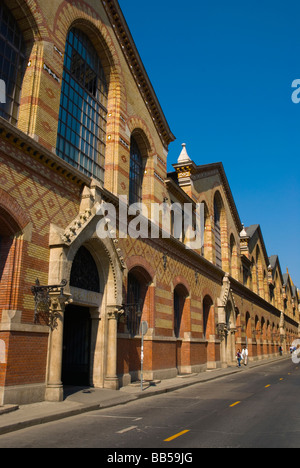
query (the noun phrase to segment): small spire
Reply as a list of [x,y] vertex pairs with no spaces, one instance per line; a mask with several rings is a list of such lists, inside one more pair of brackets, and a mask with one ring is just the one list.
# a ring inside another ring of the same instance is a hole
[[243,238],[248,237],[248,235],[245,229],[244,224],[242,224],[243,229],[242,230],[240,234],[240,238],[241,237]]
[[184,143],[183,142],[182,147],[183,148],[180,155],[178,159],[178,163],[182,163],[191,162],[191,160],[188,154],[187,155],[186,144]]

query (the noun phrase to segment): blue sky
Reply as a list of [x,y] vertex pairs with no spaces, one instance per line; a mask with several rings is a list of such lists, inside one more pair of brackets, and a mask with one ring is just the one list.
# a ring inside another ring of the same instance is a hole
[[234,0],[191,0],[188,4],[178,0],[118,0],[148,74],[176,141],[169,148],[168,167],[170,171],[180,154],[182,142],[186,143],[189,155],[198,165],[221,161],[224,166],[242,222],[246,225],[260,224],[269,256],[278,254],[283,274],[287,266],[295,284],[300,288],[300,252],[299,243],[300,221],[299,209],[300,203],[300,105],[292,103],[292,82],[300,77],[300,0],[262,0],[242,1]]

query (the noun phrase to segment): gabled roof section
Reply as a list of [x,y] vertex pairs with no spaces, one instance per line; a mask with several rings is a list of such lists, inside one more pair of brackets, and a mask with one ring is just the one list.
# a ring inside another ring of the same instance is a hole
[[298,289],[294,284],[287,268],[287,272],[284,274],[283,275],[283,284],[285,287],[289,285],[290,287],[292,298],[297,298],[295,299],[299,300],[298,293]]
[[105,9],[125,57],[134,78],[155,125],[159,135],[165,148],[168,148],[169,144],[175,140],[175,138],[170,129],[157,97],[151,83],[140,56],[121,9],[117,0],[101,0]]
[[[222,162],[220,162],[204,165],[196,165],[187,154],[185,144],[183,146],[183,150],[176,164],[172,164],[177,174],[179,174],[183,167],[184,171],[188,165],[189,166],[190,172],[190,176],[191,180],[196,180],[199,178],[211,175],[214,172],[218,172],[232,213],[233,218],[235,222],[238,232],[242,231],[243,227],[233,196]],[[167,177],[175,179],[175,173],[169,173]],[[188,158],[185,163],[183,160],[187,156]],[[178,178],[177,181],[178,184]]]
[[224,168],[222,162],[215,163],[202,166],[197,166],[195,174],[200,174],[206,171],[211,171],[209,170],[217,169],[220,175],[221,180],[232,212],[238,231],[239,233],[243,228],[243,226],[235,202]]
[[265,244],[260,225],[259,224],[255,224],[245,228],[246,232],[250,239],[249,242],[249,250],[252,254],[252,252],[255,247],[257,243],[257,240],[260,239],[263,251],[263,253],[267,267],[269,266],[270,262],[267,252]]
[[281,268],[279,260],[279,257],[276,255],[272,255],[274,256],[269,257],[269,261],[270,265],[272,268],[272,275],[273,279],[274,279],[277,267],[278,267],[279,272],[282,283],[283,284],[284,282]]
[[292,285],[292,297],[296,299],[299,304],[300,301],[300,292],[298,288],[293,283]]

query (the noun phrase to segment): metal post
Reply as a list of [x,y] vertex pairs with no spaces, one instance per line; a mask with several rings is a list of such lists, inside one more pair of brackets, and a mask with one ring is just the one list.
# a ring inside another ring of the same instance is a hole
[[144,336],[142,333],[142,337],[141,352],[141,390],[143,393],[143,368],[144,352]]
[[144,320],[141,324],[141,333],[142,337],[141,342],[141,390],[143,393],[143,371],[144,353],[144,337],[146,334],[148,330],[148,323],[145,321]]

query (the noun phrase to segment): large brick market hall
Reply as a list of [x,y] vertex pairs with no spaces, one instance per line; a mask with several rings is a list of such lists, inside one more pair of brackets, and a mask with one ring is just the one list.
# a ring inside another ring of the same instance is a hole
[[[197,166],[185,143],[172,172],[167,171],[168,148],[175,138],[171,131],[142,62],[117,0],[54,0],[7,0],[0,2],[0,78],[6,85],[6,103],[0,104],[0,405],[11,403],[24,404],[46,400],[62,401],[64,385],[117,389],[139,379],[141,364],[141,322],[147,322],[148,328],[144,338],[144,376],[145,380],[162,379],[235,365],[236,348],[248,347],[250,360],[260,360],[278,355],[280,346],[286,354],[292,342],[299,337],[300,294],[288,271],[282,271],[278,256],[268,252],[260,225],[243,226],[222,163]],[[148,206],[154,203],[191,204],[204,206],[204,242],[199,249],[186,248],[184,234],[180,238],[172,231],[170,238],[137,238],[121,236],[99,237],[97,230],[102,202],[118,207],[119,199]]]

